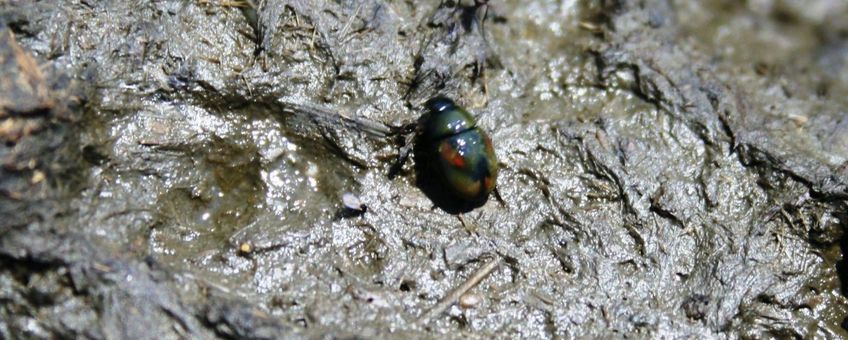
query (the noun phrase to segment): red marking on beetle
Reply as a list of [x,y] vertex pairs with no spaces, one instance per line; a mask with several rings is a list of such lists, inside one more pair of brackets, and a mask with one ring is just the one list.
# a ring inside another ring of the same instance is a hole
[[464,157],[463,157],[457,153],[455,153],[451,161],[454,167],[461,168],[465,166],[465,161]]
[[465,161],[464,157],[459,154],[449,143],[446,142],[442,144],[441,150],[442,158],[448,161],[452,165],[457,168],[461,168],[465,166]]

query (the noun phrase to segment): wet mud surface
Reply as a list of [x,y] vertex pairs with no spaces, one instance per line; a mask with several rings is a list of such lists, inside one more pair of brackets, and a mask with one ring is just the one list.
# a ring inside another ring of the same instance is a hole
[[[174,1],[70,1],[0,2],[0,326],[2,338],[255,338],[338,337],[397,338],[848,337],[848,266],[842,256],[848,249],[848,78],[848,5],[841,1],[488,1],[256,1]],[[434,203],[418,156],[393,170],[399,151],[412,136],[395,133],[422,116],[424,101],[446,94],[473,113],[494,142],[500,167],[497,187],[505,203],[493,198],[459,217]],[[443,311],[435,308],[459,286],[481,278]]]

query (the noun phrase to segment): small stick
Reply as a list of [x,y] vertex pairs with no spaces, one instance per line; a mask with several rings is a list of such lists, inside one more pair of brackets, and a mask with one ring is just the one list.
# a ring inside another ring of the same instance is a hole
[[434,317],[440,315],[448,308],[456,302],[464,294],[478,284],[489,275],[501,264],[502,260],[501,255],[496,255],[496,258],[491,260],[476,271],[464,282],[459,286],[455,288],[450,292],[434,306],[430,309],[423,313],[417,322],[420,324],[425,325]]

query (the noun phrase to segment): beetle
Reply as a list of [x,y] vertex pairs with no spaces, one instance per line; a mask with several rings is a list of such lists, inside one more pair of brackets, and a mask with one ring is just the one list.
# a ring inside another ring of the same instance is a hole
[[[417,122],[406,126],[405,132],[414,132],[414,148],[418,185],[431,199],[438,206],[451,213],[461,213],[480,206],[487,201],[490,194],[494,191],[499,201],[503,202],[496,190],[498,163],[492,142],[487,133],[478,126],[475,118],[466,110],[447,97],[437,96],[427,101],[424,105],[426,111]],[[396,173],[409,154],[409,137],[400,151],[398,162],[389,174]]]
[[498,170],[497,158],[490,137],[478,126],[473,116],[463,108],[456,105],[452,100],[445,97],[436,97],[424,103],[428,113],[423,117],[422,126],[423,131],[419,143],[423,143],[425,157],[429,157],[430,170],[439,176],[446,189],[451,191],[456,197],[472,202],[486,199],[495,187]]

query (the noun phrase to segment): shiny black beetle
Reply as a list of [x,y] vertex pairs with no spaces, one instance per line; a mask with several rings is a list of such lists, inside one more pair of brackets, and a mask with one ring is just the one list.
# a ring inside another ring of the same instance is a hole
[[[448,98],[439,96],[428,100],[424,105],[427,111],[417,123],[405,127],[408,132],[416,131],[414,145],[418,185],[436,204],[448,212],[455,213],[467,211],[483,204],[495,188],[498,172],[497,159],[491,139],[477,124],[475,118],[467,111]],[[408,143],[401,150],[398,161],[389,176],[397,172],[409,153]]]

